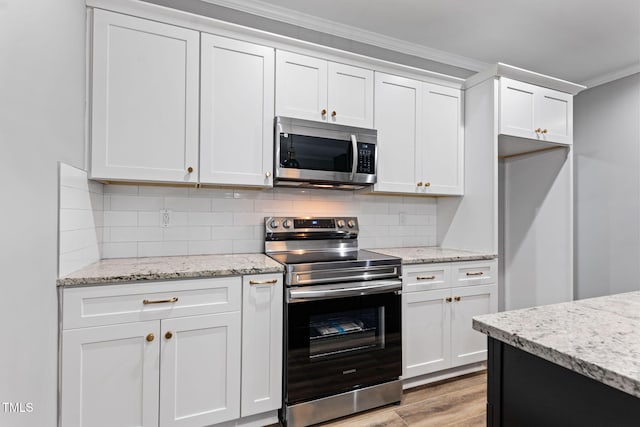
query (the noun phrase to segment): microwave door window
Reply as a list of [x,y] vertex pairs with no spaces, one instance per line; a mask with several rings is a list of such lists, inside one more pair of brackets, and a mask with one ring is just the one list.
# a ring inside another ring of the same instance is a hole
[[307,136],[288,134],[283,133],[280,137],[280,167],[324,171],[351,172],[353,157],[352,145],[349,141]]

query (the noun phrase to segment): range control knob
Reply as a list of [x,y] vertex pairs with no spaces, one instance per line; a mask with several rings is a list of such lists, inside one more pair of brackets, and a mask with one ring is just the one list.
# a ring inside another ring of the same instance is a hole
[[292,224],[291,220],[288,219],[283,222],[283,227],[289,229],[287,228],[291,228]]
[[346,225],[345,224],[344,220],[341,219],[337,221],[337,224],[336,222],[338,228],[342,228]]
[[276,229],[274,228],[278,228],[280,224],[279,223],[277,220],[272,220],[270,223],[270,227]]
[[354,220],[350,219],[351,220],[348,220],[347,224],[349,228],[354,228],[356,224]]

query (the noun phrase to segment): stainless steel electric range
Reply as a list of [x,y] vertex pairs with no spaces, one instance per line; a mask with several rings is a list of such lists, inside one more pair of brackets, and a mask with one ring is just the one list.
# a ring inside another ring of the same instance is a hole
[[360,411],[400,401],[402,392],[401,376],[401,259],[358,249],[358,222],[356,217],[265,217],[265,253],[285,266],[284,345],[284,390],[280,421],[289,426],[307,426]]

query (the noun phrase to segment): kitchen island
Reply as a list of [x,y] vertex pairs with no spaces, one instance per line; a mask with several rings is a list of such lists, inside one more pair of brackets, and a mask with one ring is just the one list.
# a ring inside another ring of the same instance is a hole
[[640,291],[622,294],[480,316],[474,318],[473,325],[475,329],[488,335],[488,364],[487,425],[492,426],[636,426],[640,425]]

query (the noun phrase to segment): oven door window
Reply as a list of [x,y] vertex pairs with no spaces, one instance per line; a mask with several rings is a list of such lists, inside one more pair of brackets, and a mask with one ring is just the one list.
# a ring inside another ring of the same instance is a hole
[[353,148],[350,140],[343,140],[288,134],[280,134],[280,167],[296,169],[302,169],[324,171],[342,172],[351,173],[353,165]]
[[293,303],[286,304],[286,402],[291,404],[331,395],[396,379],[401,375],[401,296],[391,292],[380,294]]
[[341,357],[349,353],[368,351],[376,349],[384,349],[385,340],[384,333],[384,306],[379,307],[369,307],[334,313],[312,315],[309,319],[309,359]]

